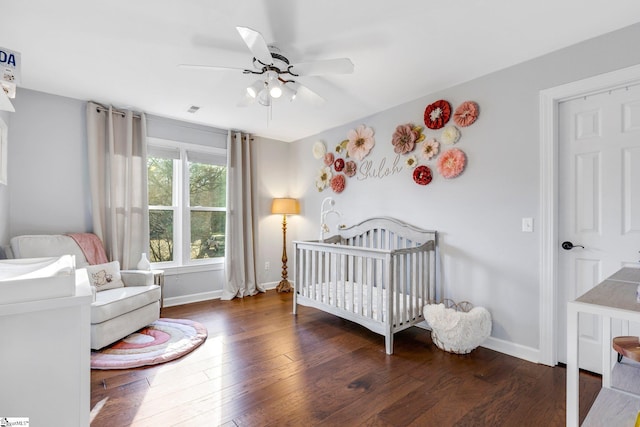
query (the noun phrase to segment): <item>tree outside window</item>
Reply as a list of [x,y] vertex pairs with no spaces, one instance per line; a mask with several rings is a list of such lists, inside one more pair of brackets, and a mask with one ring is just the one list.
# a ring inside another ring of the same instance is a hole
[[149,256],[152,263],[173,263],[181,265],[224,257],[225,245],[226,199],[226,169],[223,156],[182,149],[159,149],[155,150],[150,147],[148,158],[149,219],[150,239]]

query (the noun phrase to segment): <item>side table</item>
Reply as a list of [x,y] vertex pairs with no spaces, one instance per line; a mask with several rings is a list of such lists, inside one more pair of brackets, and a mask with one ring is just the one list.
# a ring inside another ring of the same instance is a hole
[[160,309],[164,308],[163,307],[164,293],[164,270],[151,270],[154,276],[154,284],[160,286],[161,292],[160,305]]

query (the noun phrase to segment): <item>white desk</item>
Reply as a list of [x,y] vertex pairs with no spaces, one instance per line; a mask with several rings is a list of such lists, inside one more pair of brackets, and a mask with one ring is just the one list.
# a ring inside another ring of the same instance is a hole
[[567,380],[566,425],[571,427],[579,425],[579,381],[578,348],[579,342],[578,319],[579,313],[588,313],[601,316],[602,322],[602,361],[603,365],[602,386],[611,389],[611,370],[612,364],[611,335],[611,318],[640,322],[640,303],[636,303],[636,290],[640,280],[640,269],[634,268],[623,268],[574,301],[567,303]]

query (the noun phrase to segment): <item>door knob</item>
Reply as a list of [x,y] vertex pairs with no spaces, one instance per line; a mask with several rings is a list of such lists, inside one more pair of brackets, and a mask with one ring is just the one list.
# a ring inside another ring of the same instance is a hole
[[584,249],[584,246],[580,245],[574,245],[572,242],[568,241],[564,241],[561,245],[563,249],[568,250],[570,250],[576,247],[579,247]]

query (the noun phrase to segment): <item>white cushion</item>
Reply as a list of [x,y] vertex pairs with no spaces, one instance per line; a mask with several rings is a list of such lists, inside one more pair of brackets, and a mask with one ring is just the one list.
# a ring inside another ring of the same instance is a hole
[[88,265],[86,258],[77,243],[70,237],[66,235],[23,235],[14,237],[10,241],[10,245],[14,258],[29,258],[58,257],[64,255],[75,255],[77,268],[82,268]]
[[91,323],[94,324],[103,322],[145,306],[154,302],[159,301],[161,292],[159,286],[155,285],[142,286],[124,287],[97,292],[96,297],[96,301],[91,304]]
[[91,286],[95,286],[96,290],[100,292],[110,289],[124,287],[120,272],[120,265],[118,261],[113,261],[113,262],[102,264],[86,266],[86,268]]

